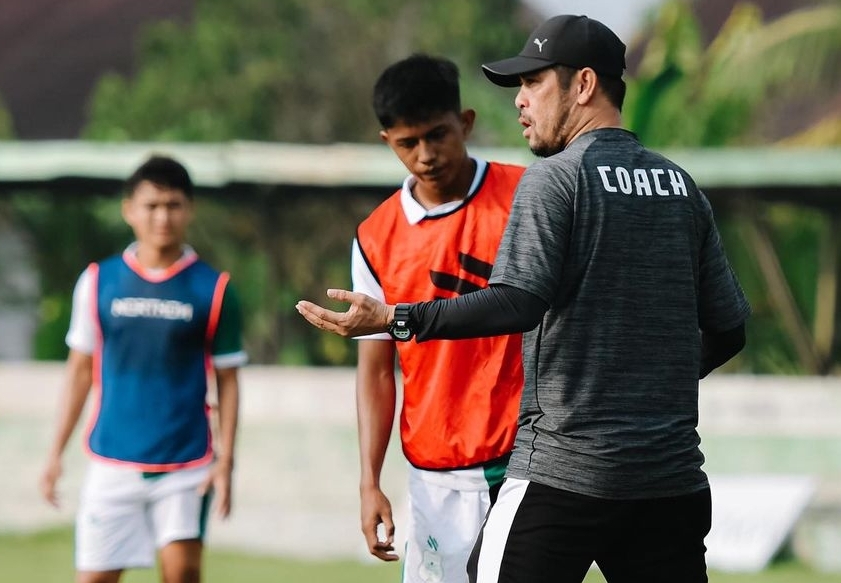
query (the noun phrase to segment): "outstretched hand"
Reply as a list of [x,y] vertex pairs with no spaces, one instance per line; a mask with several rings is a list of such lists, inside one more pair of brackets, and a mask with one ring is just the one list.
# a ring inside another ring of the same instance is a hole
[[367,295],[339,289],[328,289],[326,294],[329,298],[350,304],[346,312],[335,312],[308,301],[302,300],[296,304],[296,308],[301,315],[314,326],[320,329],[328,331],[344,337],[353,337],[385,332],[394,315],[394,306],[385,304]]

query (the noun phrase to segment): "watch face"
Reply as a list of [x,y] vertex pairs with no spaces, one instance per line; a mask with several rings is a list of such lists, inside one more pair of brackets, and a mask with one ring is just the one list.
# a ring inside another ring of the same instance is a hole
[[392,335],[399,340],[408,340],[411,336],[411,330],[407,328],[401,327],[395,327],[392,331]]

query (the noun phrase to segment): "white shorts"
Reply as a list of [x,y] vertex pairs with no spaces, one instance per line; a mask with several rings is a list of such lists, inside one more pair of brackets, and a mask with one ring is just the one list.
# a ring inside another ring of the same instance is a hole
[[467,583],[466,565],[481,526],[490,506],[489,488],[481,468],[443,472],[424,471],[410,466],[408,495],[409,515],[403,574],[403,583]]
[[180,470],[161,474],[150,474],[130,468],[93,460],[89,465],[81,491],[80,507],[76,519],[75,563],[77,571],[103,571],[155,566],[157,550],[174,541],[203,539],[209,505],[209,495],[199,496],[197,489],[209,474],[210,466]]

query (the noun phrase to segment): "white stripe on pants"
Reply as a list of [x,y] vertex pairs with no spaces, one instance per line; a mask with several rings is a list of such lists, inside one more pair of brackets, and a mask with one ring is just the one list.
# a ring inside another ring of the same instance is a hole
[[514,518],[526,493],[530,481],[511,478],[507,478],[502,486],[497,500],[489,513],[481,534],[481,538],[475,583],[498,583],[500,568],[505,548]]

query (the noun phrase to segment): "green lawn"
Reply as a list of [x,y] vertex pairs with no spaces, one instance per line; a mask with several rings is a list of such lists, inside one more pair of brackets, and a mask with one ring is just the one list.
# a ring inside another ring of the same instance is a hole
[[[245,583],[274,583],[278,582],[303,583],[396,583],[400,581],[400,568],[398,564],[381,564],[339,561],[310,562],[211,550],[206,554],[204,582],[209,583],[228,583],[233,581]],[[72,556],[72,532],[67,528],[26,535],[0,535],[0,583],[32,582],[43,583],[66,583],[73,580]],[[752,575],[710,574],[710,583],[841,583],[841,574],[815,573],[794,561],[777,562],[763,573]],[[154,583],[158,581],[156,572],[152,570],[129,571],[123,579],[123,583]],[[594,571],[586,579],[587,583],[605,582],[600,574]]]

